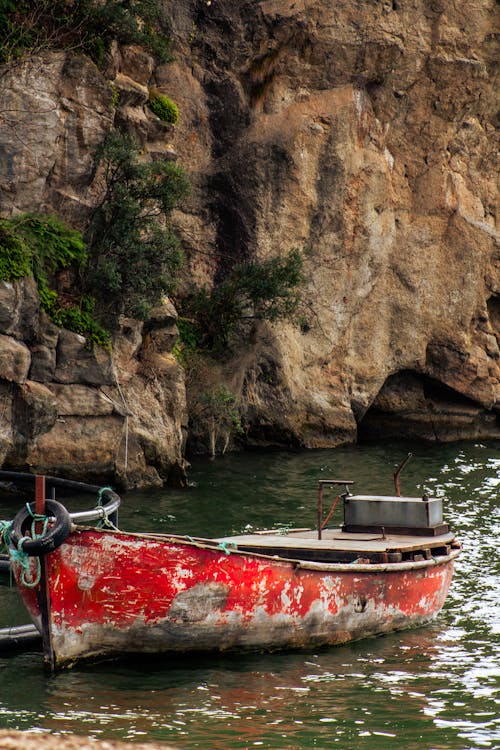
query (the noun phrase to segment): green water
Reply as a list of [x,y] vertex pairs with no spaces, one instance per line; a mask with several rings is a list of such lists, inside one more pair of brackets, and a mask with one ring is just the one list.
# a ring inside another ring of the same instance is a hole
[[[119,525],[129,530],[159,529],[195,535],[222,535],[279,524],[311,525],[315,522],[316,485],[319,478],[354,479],[356,492],[391,494],[393,469],[412,449],[414,456],[401,475],[401,494],[431,494],[445,497],[445,519],[458,533],[464,545],[445,610],[431,626],[322,651],[270,655],[147,659],[125,664],[114,663],[75,670],[49,677],[43,673],[41,655],[35,651],[0,657],[0,727],[81,734],[133,742],[163,741],[179,748],[295,750],[340,748],[358,750],[459,750],[500,747],[499,699],[500,655],[499,564],[495,545],[499,532],[500,444],[466,444],[427,447],[392,444],[303,453],[255,453],[194,462],[190,472],[192,486],[186,491],[166,490],[125,495]],[[16,591],[2,585],[2,626],[26,621]],[[13,510],[1,506],[3,519]]]

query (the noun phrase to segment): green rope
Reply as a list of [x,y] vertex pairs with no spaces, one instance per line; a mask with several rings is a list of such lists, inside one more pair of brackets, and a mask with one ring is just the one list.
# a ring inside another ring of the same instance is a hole
[[98,507],[102,507],[102,497],[105,491],[106,492],[113,492],[113,489],[110,487],[103,487],[99,489],[98,494],[98,504],[97,502]]
[[231,550],[237,549],[237,545],[233,542],[228,542],[224,541],[220,543],[219,543],[217,547],[217,549],[223,551],[226,555],[230,555],[231,554]]
[[12,526],[12,522],[8,521],[0,520],[0,537],[2,545],[8,549],[9,545],[9,536],[10,530]]
[[97,507],[101,507],[103,510],[103,518],[97,523],[97,528],[110,528],[115,531],[120,531],[112,522],[109,518],[107,512],[104,508],[103,503],[103,494],[108,491],[113,493],[113,489],[110,487],[101,487],[98,492],[98,498]]
[[9,553],[12,561],[18,564],[22,570],[20,580],[23,585],[28,588],[34,588],[39,584],[41,575],[41,564],[39,556],[35,558],[36,563],[34,576],[31,578],[27,575],[30,571],[30,557],[23,549],[23,544],[26,540],[31,541],[31,537],[25,536],[18,541],[17,549],[9,548]]
[[[10,556],[10,531],[12,527],[12,521],[0,520],[0,544],[2,549]],[[13,575],[12,566],[9,566],[9,586],[12,587],[13,585]]]
[[[44,537],[48,529],[49,517],[41,515],[34,515],[31,527],[31,538],[34,539]],[[41,533],[36,533],[36,523],[41,523],[43,524]]]
[[103,518],[98,522],[97,527],[98,528],[110,528],[115,531],[120,531],[120,530],[109,518],[107,511],[103,508]]
[[[11,560],[21,568],[20,582],[27,588],[34,588],[39,584],[41,575],[41,563],[39,557],[35,557],[35,570],[33,576],[31,576],[31,556],[24,551],[23,546],[24,542],[43,537],[46,534],[50,517],[33,511],[29,503],[26,503],[26,507],[32,519],[31,528],[31,536],[23,536],[19,541],[16,549],[9,547],[9,553]],[[0,522],[0,527],[4,540],[8,542],[11,523],[4,527],[5,522]],[[40,534],[36,530],[36,524],[42,523],[42,528]]]

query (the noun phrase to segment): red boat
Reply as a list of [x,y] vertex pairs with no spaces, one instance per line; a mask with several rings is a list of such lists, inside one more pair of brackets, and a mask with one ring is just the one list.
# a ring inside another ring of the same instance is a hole
[[[99,660],[141,653],[248,650],[266,651],[327,646],[424,624],[439,614],[447,595],[460,545],[442,520],[441,499],[350,495],[349,482],[321,481],[318,504],[318,525],[316,529],[274,530],[214,540],[167,534],[126,533],[113,528],[96,528],[74,523],[64,506],[53,500],[45,500],[44,480],[54,489],[52,478],[38,478],[38,514],[34,503],[16,516],[9,532],[13,570],[21,595],[43,639],[46,666],[54,670],[85,660]],[[344,507],[344,524],[338,528],[327,528],[323,516],[323,489],[340,483],[346,489],[338,498]],[[105,521],[117,509],[116,493],[102,489],[98,513]]]

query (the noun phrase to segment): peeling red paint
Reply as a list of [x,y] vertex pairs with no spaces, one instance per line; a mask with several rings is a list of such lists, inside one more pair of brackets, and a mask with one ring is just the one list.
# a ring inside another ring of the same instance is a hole
[[[186,542],[94,530],[72,533],[65,543],[46,558],[51,612],[50,629],[56,664],[61,665],[83,658],[117,654],[130,651],[181,651],[205,649],[249,648],[270,649],[331,644],[420,624],[433,618],[443,605],[453,573],[453,561],[449,555],[423,566],[393,565],[381,566],[338,565],[338,570],[304,569],[296,563],[249,554],[230,553]],[[40,617],[34,589],[20,586],[26,604],[34,618]]]

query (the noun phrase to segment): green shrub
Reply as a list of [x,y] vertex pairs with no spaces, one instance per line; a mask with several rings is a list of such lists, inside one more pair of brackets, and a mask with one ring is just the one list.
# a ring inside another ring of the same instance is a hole
[[110,335],[94,318],[92,314],[95,306],[95,300],[89,296],[85,296],[81,298],[79,306],[74,305],[62,307],[57,303],[57,297],[51,301],[47,310],[55,324],[62,327],[85,336],[90,344],[96,344],[104,348],[109,350],[110,346]]
[[112,320],[121,313],[142,319],[146,318],[151,308],[160,301],[161,297],[173,291],[182,259],[179,242],[168,222],[170,213],[177,203],[188,191],[188,181],[182,169],[167,159],[144,164],[140,162],[137,145],[131,136],[113,130],[104,143],[99,157],[104,176],[104,199],[94,214],[86,237],[89,250],[89,262],[85,275],[87,291],[97,297],[101,308],[107,318]]
[[55,216],[24,213],[8,219],[0,219],[0,280],[14,281],[24,277],[33,276],[37,283],[41,305],[55,324],[85,335],[90,343],[109,347],[109,334],[92,317],[93,301],[89,298],[81,298],[78,305],[61,304],[56,291],[50,289],[49,278],[64,268],[83,266],[87,259],[87,253],[80,233],[67,227]]
[[113,109],[117,107],[119,103],[120,99],[120,93],[119,89],[115,86],[112,86],[112,95],[111,108]]
[[14,281],[32,274],[31,261],[31,255],[23,239],[17,236],[8,220],[0,220],[0,280],[10,281]]
[[84,242],[80,232],[66,227],[57,217],[50,215],[40,215],[33,213],[25,213],[10,218],[8,222],[16,236],[21,239],[29,249],[36,278],[42,275],[53,274],[59,269],[66,268],[72,264],[81,265],[86,261],[87,255]]
[[193,288],[189,293],[177,301],[181,314],[190,321],[189,336],[199,342],[200,348],[219,355],[235,342],[242,341],[249,333],[255,320],[267,320],[272,321],[291,318],[296,310],[300,300],[298,289],[303,280],[302,273],[303,260],[300,251],[292,250],[283,258],[279,257],[257,262],[248,262],[235,265],[225,279],[214,286],[212,290],[205,288]]
[[155,92],[150,92],[148,104],[153,113],[161,120],[174,125],[177,123],[179,116],[179,110],[177,104],[165,95]]
[[69,49],[82,52],[90,57],[98,64],[102,62],[114,39],[122,44],[140,44],[164,62],[170,60],[170,25],[161,4],[154,0],[79,0],[75,2],[62,0],[0,0],[0,36],[2,43],[0,50],[0,63],[21,57],[28,52],[38,53],[48,49]]
[[243,433],[236,397],[224,384],[220,384],[211,391],[201,393],[199,401],[200,412],[198,416],[200,422],[206,426],[210,456],[215,457],[218,444],[222,439],[221,453],[225,453],[232,435]]

